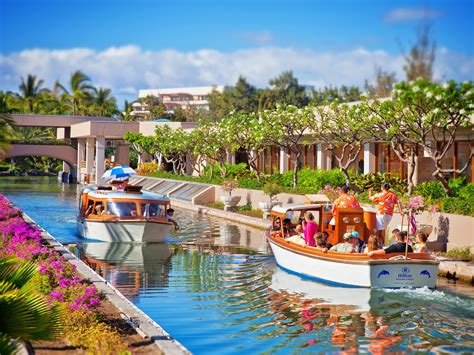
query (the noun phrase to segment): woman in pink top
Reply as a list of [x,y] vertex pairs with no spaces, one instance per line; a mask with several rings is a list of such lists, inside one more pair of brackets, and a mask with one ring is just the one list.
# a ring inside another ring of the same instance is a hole
[[314,217],[312,213],[311,212],[307,212],[304,217],[305,217],[304,232],[304,238],[306,245],[315,247],[315,241],[314,236],[318,231],[319,233],[319,228],[318,224],[314,221]]

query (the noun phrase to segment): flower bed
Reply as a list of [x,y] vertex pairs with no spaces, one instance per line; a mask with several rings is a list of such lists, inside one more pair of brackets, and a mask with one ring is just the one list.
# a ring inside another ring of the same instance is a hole
[[51,307],[57,306],[61,311],[60,319],[63,326],[62,335],[74,346],[80,346],[90,352],[98,352],[103,353],[127,351],[127,346],[121,339],[119,334],[109,326],[100,322],[100,316],[98,308],[102,301],[102,297],[98,293],[97,289],[79,276],[74,265],[67,262],[58,252],[51,250],[42,244],[41,233],[37,228],[25,222],[21,216],[21,211],[13,206],[4,196],[0,195],[0,258],[15,257],[21,263],[34,262],[38,268],[38,277],[33,280],[36,284],[34,288],[46,297]]

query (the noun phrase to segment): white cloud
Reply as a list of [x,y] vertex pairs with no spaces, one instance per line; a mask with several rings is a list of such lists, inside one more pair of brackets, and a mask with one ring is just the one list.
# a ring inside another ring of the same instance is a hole
[[434,19],[443,16],[441,12],[432,9],[424,8],[396,8],[389,11],[383,19],[387,22],[398,22],[413,21],[430,19]]
[[[70,74],[79,69],[91,77],[94,85],[111,88],[121,103],[123,99],[135,99],[138,95],[138,89],[209,85],[230,85],[235,83],[239,75],[245,76],[249,82],[258,87],[265,87],[270,79],[278,75],[285,70],[292,70],[301,84],[311,84],[318,88],[328,85],[339,86],[344,84],[363,86],[365,79],[373,79],[375,66],[379,65],[386,71],[395,72],[399,80],[403,79],[403,59],[401,55],[391,55],[382,50],[369,50],[362,48],[341,52],[317,52],[312,49],[268,47],[240,50],[228,53],[210,49],[206,49],[190,52],[180,52],[175,50],[147,51],[135,46],[114,47],[101,51],[82,48],[64,50],[30,49],[6,55],[0,55],[0,90],[8,90],[17,91],[22,78],[31,73],[45,80],[45,87],[51,87],[57,79],[66,86]],[[434,71],[436,79],[474,80],[474,58],[451,52],[445,48],[440,48],[437,53]]]

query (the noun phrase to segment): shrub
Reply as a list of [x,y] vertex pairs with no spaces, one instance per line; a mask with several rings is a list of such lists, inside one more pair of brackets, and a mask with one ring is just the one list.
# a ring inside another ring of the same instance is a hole
[[457,197],[447,197],[442,200],[441,210],[444,212],[449,213],[466,215],[470,216],[474,216],[474,204],[472,200],[467,200]]
[[400,193],[405,194],[407,189],[407,184],[405,180],[398,177],[393,177],[386,173],[370,173],[363,175],[357,175],[351,172],[351,180],[354,185],[362,191],[365,191],[372,187],[376,190],[379,190],[381,185],[385,182],[388,182],[393,190]]
[[140,174],[144,175],[151,174],[158,171],[158,164],[154,162],[145,162],[147,163],[142,163],[137,170],[137,173]]
[[251,189],[260,190],[264,186],[264,182],[262,180],[260,181],[255,180],[257,179],[249,178],[238,178],[238,183],[239,187],[247,189]]
[[446,194],[440,182],[438,181],[431,181],[427,182],[423,182],[419,184],[415,187],[415,193],[420,195],[428,199],[435,200],[446,197]]
[[454,196],[458,196],[460,190],[465,184],[465,178],[464,176],[460,176],[460,177],[450,179],[448,182],[448,185],[451,191],[453,197]]
[[474,258],[474,254],[471,253],[470,248],[471,247],[462,247],[460,248],[453,248],[449,250],[449,251],[445,253],[441,253],[442,256],[447,256],[447,257],[459,260],[466,261],[470,261]]
[[238,184],[236,180],[224,180],[222,183],[222,189],[229,194],[230,197],[231,195],[233,190],[238,187]]
[[458,193],[458,197],[467,200],[472,202],[470,203],[474,203],[474,184],[469,184],[459,189]]
[[246,204],[238,207],[238,211],[251,211],[252,209],[252,205],[249,203]]

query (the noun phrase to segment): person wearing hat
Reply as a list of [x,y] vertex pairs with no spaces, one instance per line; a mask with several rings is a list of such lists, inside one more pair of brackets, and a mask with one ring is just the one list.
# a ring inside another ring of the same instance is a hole
[[[354,252],[354,246],[353,242],[358,240],[357,238],[353,236],[351,232],[348,232],[343,235],[344,242],[340,243],[337,244],[330,248],[330,251],[343,252],[350,253]],[[351,241],[352,238],[352,243]]]
[[364,240],[360,239],[360,235],[359,232],[355,231],[354,231],[351,233],[354,238],[351,239],[352,243],[353,241],[354,248],[354,252],[358,253],[362,253],[363,252],[365,248],[365,244]]

